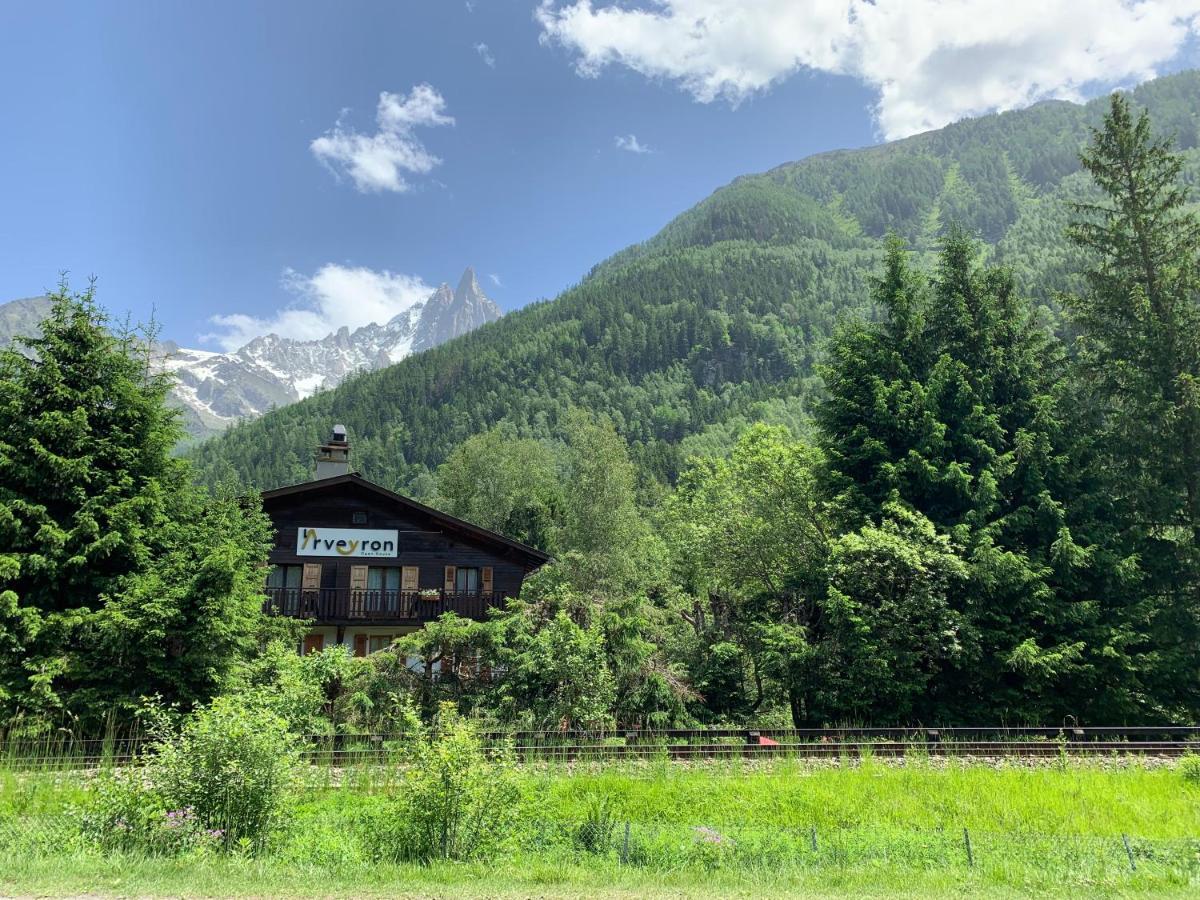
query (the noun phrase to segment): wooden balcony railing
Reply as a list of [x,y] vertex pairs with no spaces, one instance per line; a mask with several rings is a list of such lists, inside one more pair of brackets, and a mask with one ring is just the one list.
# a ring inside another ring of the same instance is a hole
[[439,591],[435,594],[389,590],[373,590],[276,588],[267,587],[263,612],[325,622],[374,621],[387,623],[432,621],[445,612],[454,612],[461,617],[482,620],[490,608],[504,605],[506,597],[503,593],[460,593]]

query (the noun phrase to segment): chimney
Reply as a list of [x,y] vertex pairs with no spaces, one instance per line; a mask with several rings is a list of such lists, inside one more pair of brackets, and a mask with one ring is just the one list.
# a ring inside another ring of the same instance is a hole
[[345,426],[338,424],[333,427],[331,436],[328,441],[318,446],[316,458],[316,480],[348,474],[349,470],[349,457],[350,449]]

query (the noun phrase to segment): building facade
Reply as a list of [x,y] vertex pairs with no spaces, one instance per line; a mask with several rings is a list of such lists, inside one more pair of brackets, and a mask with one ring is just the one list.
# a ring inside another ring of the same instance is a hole
[[550,559],[541,551],[426,506],[349,472],[349,447],[343,427],[337,426],[330,441],[318,448],[316,480],[262,493],[263,508],[275,526],[275,544],[270,553],[265,606],[268,612],[310,620],[312,625],[300,648],[304,654],[342,643],[361,656],[388,647],[394,639],[416,630],[448,611],[467,618],[484,619],[488,610],[519,594],[524,577]]

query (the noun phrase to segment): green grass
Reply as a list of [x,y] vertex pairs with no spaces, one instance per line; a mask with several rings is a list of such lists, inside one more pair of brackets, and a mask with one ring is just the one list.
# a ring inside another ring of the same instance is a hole
[[[1200,888],[1200,787],[1188,783],[1175,767],[1119,759],[999,765],[913,758],[899,765],[868,759],[862,763],[771,761],[678,764],[665,762],[527,766],[520,771],[525,797],[523,826],[502,856],[486,862],[423,866],[378,864],[367,857],[360,839],[362,813],[395,785],[395,772],[374,768],[311,770],[298,790],[289,828],[261,858],[210,853],[180,858],[105,856],[81,848],[73,838],[69,808],[83,796],[82,777],[63,772],[0,773],[0,894],[10,895],[273,896],[764,896],[1060,896],[1065,892],[1109,896],[1196,896]],[[585,852],[572,837],[598,797],[604,797],[613,822],[600,853]],[[1131,872],[1121,835],[1129,835],[1137,869]],[[974,865],[967,860],[963,827],[969,829]],[[631,823],[628,849],[624,843],[624,822]]]

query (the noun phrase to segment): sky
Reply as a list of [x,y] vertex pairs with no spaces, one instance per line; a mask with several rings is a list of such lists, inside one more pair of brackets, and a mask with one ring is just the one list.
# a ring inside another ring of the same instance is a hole
[[195,348],[230,349],[267,330],[303,339],[389,318],[473,265],[485,290],[507,311],[560,292],[619,249],[651,236],[673,217],[734,178],[830,149],[862,146],[1048,98],[1081,100],[1199,63],[1200,0],[457,0],[189,2],[158,0],[63,3],[0,3],[0,301],[45,293],[65,270],[76,288],[95,275],[99,302],[119,316],[156,320],[163,336]]

